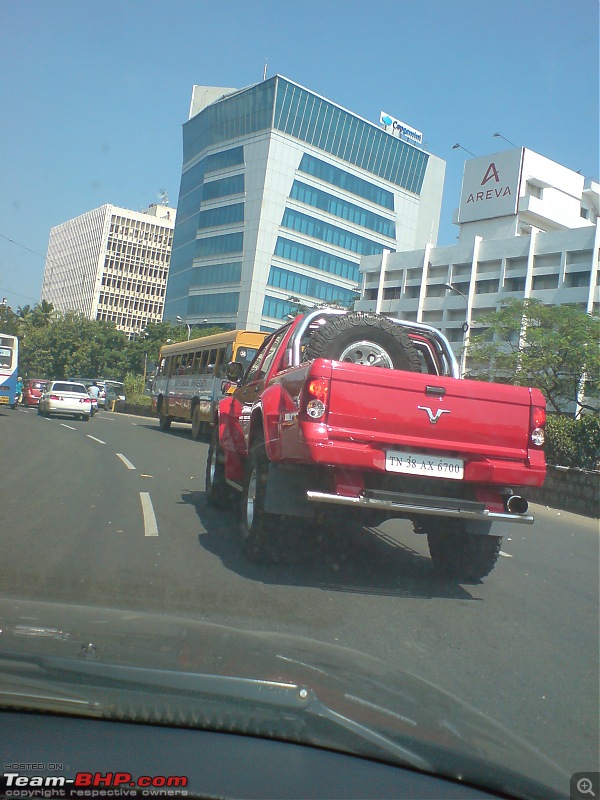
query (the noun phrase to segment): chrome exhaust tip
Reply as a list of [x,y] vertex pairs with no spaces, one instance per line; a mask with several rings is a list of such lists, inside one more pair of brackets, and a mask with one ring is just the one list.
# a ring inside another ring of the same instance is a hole
[[524,497],[517,495],[511,495],[506,500],[505,505],[508,513],[520,515],[525,514],[528,510],[528,501]]

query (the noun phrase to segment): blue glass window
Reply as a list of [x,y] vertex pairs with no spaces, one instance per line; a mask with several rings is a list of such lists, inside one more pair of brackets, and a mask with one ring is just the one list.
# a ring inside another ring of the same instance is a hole
[[241,279],[241,270],[242,266],[241,262],[233,262],[231,263],[207,265],[199,267],[195,267],[192,271],[192,276],[190,286],[197,286],[214,284],[239,283]]
[[360,273],[357,263],[324,252],[316,248],[301,244],[279,236],[277,240],[274,254],[287,260],[315,268],[357,282],[360,278]]
[[379,205],[391,210],[394,210],[394,196],[392,192],[381,188],[340,168],[327,163],[309,154],[304,154],[300,164],[299,170]]
[[299,181],[294,181],[291,192],[290,197],[306,204],[314,207],[391,238],[395,238],[395,222],[347,201],[330,194],[324,191],[307,185]]
[[243,222],[244,218],[244,203],[234,204],[206,210],[200,213],[198,223],[198,229]]
[[208,182],[204,184],[202,196],[202,200],[212,200],[244,192],[244,173]]
[[227,293],[193,295],[189,297],[188,302],[187,314],[192,315],[212,313],[237,313],[239,304],[239,292],[231,292]]
[[[414,146],[391,135],[374,125],[367,122],[300,87],[278,77],[274,116],[274,127],[373,173],[414,193],[420,194],[429,156]],[[314,125],[314,120],[324,118],[324,127]],[[330,110],[332,124],[328,124]]]
[[319,280],[293,272],[272,266],[269,274],[268,285],[283,289],[291,293],[315,298],[327,302],[339,302],[343,304],[348,303],[357,296],[356,292]]
[[206,172],[219,170],[243,164],[244,162],[244,155],[243,146],[240,146],[208,155],[204,160]]
[[286,209],[282,221],[282,227],[288,228],[362,255],[380,254],[385,249],[383,245],[338,227],[314,218],[292,209]]
[[267,81],[260,83],[248,89],[234,93],[208,106],[185,123],[183,127],[183,164],[187,163],[211,146],[261,130],[272,127],[276,80],[275,77]]
[[265,316],[283,320],[288,315],[297,310],[297,306],[287,301],[267,295],[265,295],[263,306],[262,315]]
[[201,185],[184,196],[180,196],[177,209],[177,219],[176,223],[185,220],[191,215],[198,214],[201,202],[203,198],[203,186]]
[[242,252],[243,248],[243,233],[240,232],[210,237],[196,240],[195,254],[195,258],[206,257],[228,253],[233,253]]
[[194,240],[177,247],[172,250],[169,268],[169,277],[167,287],[167,296],[171,295],[171,280],[172,276],[190,267],[194,256],[196,240]]

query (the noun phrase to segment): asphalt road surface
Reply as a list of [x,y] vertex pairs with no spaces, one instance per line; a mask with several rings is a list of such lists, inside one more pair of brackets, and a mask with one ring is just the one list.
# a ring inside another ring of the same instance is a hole
[[89,422],[42,418],[34,411],[0,409],[1,488],[0,493],[0,596],[121,608],[171,614],[250,629],[289,632],[361,650],[419,676],[465,700],[534,745],[570,773],[598,769],[598,597],[599,555],[598,524],[594,520],[534,505],[534,526],[497,525],[495,532],[504,534],[502,554],[494,571],[480,585],[456,585],[439,579],[432,569],[425,538],[413,534],[411,524],[396,520],[353,538],[350,546],[343,530],[307,542],[289,564],[262,567],[245,562],[238,542],[236,515],[207,509],[204,496],[204,477],[208,443],[191,441],[189,426],[174,424],[169,432],[161,432],[155,420],[101,412]]

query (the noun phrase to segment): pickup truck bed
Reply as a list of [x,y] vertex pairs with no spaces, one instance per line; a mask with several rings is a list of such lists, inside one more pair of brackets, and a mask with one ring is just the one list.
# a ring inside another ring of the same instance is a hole
[[528,524],[533,521],[520,487],[541,485],[545,476],[543,436],[545,401],[537,389],[461,379],[450,346],[440,333],[429,326],[390,320],[377,315],[322,309],[297,318],[270,336],[234,392],[220,403],[215,437],[209,453],[207,473],[208,500],[216,505],[231,501],[230,489],[241,491],[241,527],[246,555],[255,559],[273,559],[292,519],[309,526],[332,520],[375,525],[390,517],[409,518],[417,533],[426,533],[432,558],[439,570],[460,580],[479,580],[493,569],[500,547],[500,537],[490,534],[492,522],[499,520]]

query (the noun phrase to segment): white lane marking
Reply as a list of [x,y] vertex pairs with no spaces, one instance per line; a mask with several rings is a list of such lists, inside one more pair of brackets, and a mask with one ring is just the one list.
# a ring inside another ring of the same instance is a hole
[[150,494],[146,492],[140,492],[140,497],[144,520],[144,533],[146,537],[151,536],[158,536],[158,529]]
[[101,444],[106,444],[105,442],[93,436],[88,434],[87,437]]
[[69,428],[67,429],[73,430],[77,430],[77,429],[71,426],[64,423],[60,423],[62,427]]
[[499,555],[503,556],[504,557],[512,558],[513,556],[510,554],[506,553],[502,551],[499,551]]
[[114,422],[116,421],[113,417],[105,416],[102,414],[98,416],[99,419],[107,421]]
[[116,453],[116,455],[125,465],[129,470],[135,470],[136,468],[124,455],[120,453]]

